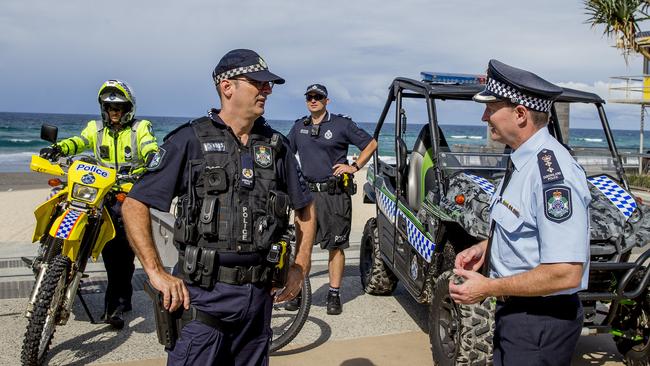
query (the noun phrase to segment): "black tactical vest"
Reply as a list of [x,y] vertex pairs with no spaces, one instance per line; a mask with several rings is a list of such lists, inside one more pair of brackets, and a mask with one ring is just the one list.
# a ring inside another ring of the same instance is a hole
[[175,240],[180,249],[187,245],[191,245],[214,249],[218,252],[250,253],[267,251],[272,243],[278,241],[287,228],[289,204],[287,194],[277,190],[277,162],[283,147],[279,134],[275,133],[266,125],[256,125],[249,136],[248,146],[242,145],[226,126],[213,123],[210,118],[204,117],[191,122],[191,126],[200,142],[203,154],[203,160],[189,162],[200,170],[198,176],[189,173],[190,177],[198,177],[188,184],[188,192],[179,198],[176,215]]

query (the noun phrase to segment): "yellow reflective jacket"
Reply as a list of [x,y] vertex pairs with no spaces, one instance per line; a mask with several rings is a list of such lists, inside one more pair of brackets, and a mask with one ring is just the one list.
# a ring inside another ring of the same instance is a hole
[[124,126],[117,132],[110,128],[104,126],[103,121],[90,120],[79,136],[75,136],[61,141],[57,144],[66,156],[78,154],[89,149],[93,151],[95,157],[104,165],[122,172],[126,167],[133,173],[140,173],[144,171],[148,156],[158,150],[156,139],[152,132],[151,122],[147,120],[136,120]]

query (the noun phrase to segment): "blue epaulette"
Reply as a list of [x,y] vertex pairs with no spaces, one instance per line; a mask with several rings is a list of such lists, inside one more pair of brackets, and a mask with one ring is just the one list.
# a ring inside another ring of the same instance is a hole
[[553,151],[546,149],[544,149],[538,153],[538,165],[540,172],[541,179],[543,184],[554,183],[552,182],[562,181],[564,178],[561,170]]
[[349,115],[345,114],[334,114],[337,116],[347,119],[352,120],[352,119]]

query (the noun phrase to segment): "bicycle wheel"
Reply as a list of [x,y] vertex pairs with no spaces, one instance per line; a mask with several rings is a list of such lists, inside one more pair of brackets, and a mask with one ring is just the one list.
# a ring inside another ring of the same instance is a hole
[[285,309],[285,303],[274,304],[272,313],[271,326],[273,333],[270,349],[271,353],[278,351],[292,341],[298,334],[304,325],[309,315],[312,299],[310,279],[306,277],[303,282],[301,291],[302,297],[299,308],[295,311],[289,311]]

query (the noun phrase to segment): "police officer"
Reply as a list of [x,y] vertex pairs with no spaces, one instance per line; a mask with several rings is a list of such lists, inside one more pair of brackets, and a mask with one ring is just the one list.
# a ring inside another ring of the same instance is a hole
[[[118,80],[106,80],[99,89],[98,100],[103,120],[90,120],[81,134],[61,141],[56,145],[52,153],[68,156],[75,155],[90,149],[102,165],[113,168],[123,174],[139,174],[143,172],[147,159],[151,158],[158,149],[156,139],[152,132],[151,121],[135,119],[136,101],[132,90],[126,82]],[[117,329],[124,327],[123,313],[132,309],[131,299],[133,290],[131,280],[135,269],[134,262],[134,254],[128,243],[122,222],[120,201],[109,208],[116,230],[116,237],[105,245],[102,254],[107,273],[108,281],[105,297],[105,307],[102,319]]]
[[[221,103],[221,110],[213,109],[206,115],[181,126],[167,136],[157,155],[148,166],[148,171],[133,188],[124,204],[124,214],[128,235],[152,285],[163,293],[163,306],[172,311],[182,306],[184,324],[175,345],[169,349],[168,365],[210,365],[215,364],[240,365],[268,365],[268,346],[272,335],[270,324],[272,306],[271,269],[275,266],[271,244],[278,241],[287,228],[290,207],[295,209],[297,241],[295,263],[290,267],[285,287],[275,295],[278,302],[290,300],[299,293],[302,281],[310,269],[311,245],[315,231],[315,213],[311,195],[285,138],[270,127],[261,116],[274,84],[283,84],[285,80],[270,72],[264,60],[253,50],[235,49],[224,55],[214,70],[213,77]],[[174,238],[179,252],[179,261],[175,269],[176,277],[165,272],[152,238],[149,206],[167,212],[174,197],[178,197]]]
[[[466,304],[476,303],[489,296],[497,297],[496,326],[494,340],[494,365],[569,365],[582,328],[583,311],[576,292],[587,288],[589,260],[589,221],[588,208],[591,198],[584,172],[562,144],[551,136],[546,126],[553,101],[563,90],[532,73],[491,60],[488,66],[488,79],[485,89],[473,97],[475,101],[487,104],[482,119],[489,124],[489,132],[494,140],[508,145],[513,149],[505,176],[492,199],[490,208],[492,224],[490,239],[479,243],[459,253],[456,258],[454,272],[466,280],[461,284],[449,283],[450,293],[455,302]],[[485,277],[476,271],[484,264],[489,264],[489,277]]]
[[[329,278],[330,282],[327,300],[327,314],[336,315],[341,313],[340,289],[345,262],[344,249],[349,247],[352,208],[350,195],[354,193],[355,187],[352,175],[365,165],[376,149],[377,143],[368,133],[361,129],[347,116],[330,113],[326,108],[329,101],[327,88],[321,84],[309,85],[305,93],[306,102],[310,115],[297,119],[288,136],[293,151],[299,154],[302,168],[311,190],[315,196],[318,226],[315,244],[320,244],[321,248],[329,251]],[[351,143],[362,150],[357,160],[350,165],[347,159],[348,148]],[[299,297],[285,306],[289,310],[297,310],[299,303]]]

